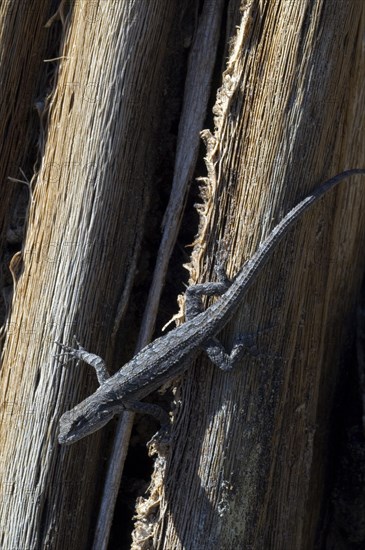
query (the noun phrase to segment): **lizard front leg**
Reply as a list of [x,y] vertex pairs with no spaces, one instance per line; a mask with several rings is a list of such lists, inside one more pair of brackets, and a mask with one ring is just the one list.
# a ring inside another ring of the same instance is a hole
[[77,359],[78,363],[82,360],[86,363],[94,368],[100,385],[102,385],[110,376],[110,375],[106,367],[105,361],[99,356],[91,353],[84,349],[75,338],[74,336],[74,340],[77,347],[72,347],[68,346],[56,341],[55,343],[59,345],[63,351],[63,353],[57,354],[53,357],[60,358],[67,357],[67,362],[73,359]]
[[170,419],[168,414],[163,408],[158,405],[153,404],[148,402],[137,401],[128,399],[123,400],[124,408],[136,413],[144,414],[148,414],[152,416],[157,419],[160,423],[162,429],[167,428],[170,424]]

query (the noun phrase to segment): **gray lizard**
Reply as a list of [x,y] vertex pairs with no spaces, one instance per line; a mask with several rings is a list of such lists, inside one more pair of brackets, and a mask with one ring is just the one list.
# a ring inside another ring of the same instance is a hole
[[[199,350],[204,349],[214,364],[226,371],[230,370],[239,359],[246,345],[244,339],[239,339],[234,345],[230,354],[226,353],[216,336],[230,319],[273,252],[278,242],[287,234],[288,230],[301,215],[315,202],[340,182],[356,174],[365,174],[365,169],[351,169],[343,172],[326,181],[287,213],[260,245],[255,253],[243,266],[231,282],[220,267],[217,271],[220,281],[189,286],[186,291],[186,322],[155,340],[145,347],[111,377],[108,372],[104,361],[98,356],[88,352],[78,344],[76,349],[57,342],[64,351],[58,357],[66,356],[82,360],[95,368],[100,386],[95,392],[73,408],[63,414],[60,420],[59,442],[66,445],[71,444],[100,429],[115,415],[124,410],[149,413],[159,418],[162,424],[167,424],[169,420],[168,414],[156,405],[140,402],[143,398],[184,371]],[[203,312],[201,296],[210,296],[216,295],[221,297]]]

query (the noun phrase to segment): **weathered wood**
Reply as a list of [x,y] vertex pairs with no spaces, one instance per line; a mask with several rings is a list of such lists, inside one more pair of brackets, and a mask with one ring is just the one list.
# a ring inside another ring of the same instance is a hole
[[[246,332],[256,334],[257,354],[247,356],[240,369],[232,373],[221,373],[202,358],[195,370],[187,373],[176,397],[177,407],[172,446],[166,459],[157,463],[149,501],[140,502],[134,539],[135,549],[149,545],[159,549],[247,548],[258,549],[313,548],[321,519],[327,462],[329,458],[328,435],[343,342],[359,289],[364,261],[365,228],[362,213],[365,203],[364,183],[348,189],[345,184],[310,212],[278,250],[223,337],[229,348],[235,335]],[[208,177],[205,184],[201,226],[192,264],[192,273],[199,273],[199,280],[211,279],[218,239],[223,239],[228,253],[229,273],[234,274],[276,222],[301,198],[323,180],[345,168],[365,165],[364,71],[364,4],[342,0],[290,2],[261,1],[243,2],[241,25],[237,30],[215,106],[215,129],[213,135],[206,133]]]
[[[11,304],[12,286],[12,277],[8,266],[17,249],[21,247],[24,231],[24,217],[29,194],[26,181],[22,173],[32,174],[32,167],[39,153],[38,142],[41,136],[41,124],[36,111],[36,102],[40,100],[39,94],[47,79],[44,59],[51,56],[53,42],[58,33],[53,30],[44,30],[44,23],[51,10],[49,0],[32,0],[25,5],[19,2],[5,1],[0,3],[0,172],[1,191],[0,212],[0,255],[1,259],[0,280],[0,324],[2,324]],[[12,181],[8,178],[21,179],[24,183]],[[12,264],[17,263],[15,257]]]
[[163,90],[162,74],[168,36],[179,6],[172,2],[132,2],[75,2],[66,30],[64,47],[60,54],[60,68],[50,104],[50,121],[42,167],[37,179],[29,216],[27,237],[23,250],[24,271],[18,282],[5,347],[0,382],[0,400],[1,404],[0,437],[2,451],[0,520],[2,548],[87,548],[92,536],[101,480],[99,467],[103,459],[100,437],[90,438],[76,448],[62,448],[57,444],[58,421],[61,413],[97,388],[94,376],[84,369],[64,370],[51,355],[56,352],[55,339],[69,342],[75,333],[85,346],[104,356],[112,367],[119,363],[114,347],[121,311],[127,302],[133,280],[150,190],[153,167],[152,143]]

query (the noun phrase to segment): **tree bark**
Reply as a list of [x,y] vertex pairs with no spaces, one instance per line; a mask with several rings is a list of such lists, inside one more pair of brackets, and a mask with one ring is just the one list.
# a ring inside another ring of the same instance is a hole
[[[156,463],[150,499],[139,503],[133,546],[172,549],[234,548],[269,549],[322,547],[323,515],[328,497],[328,466],[331,459],[329,447],[334,398],[345,341],[355,309],[364,263],[364,180],[359,178],[327,196],[307,214],[278,249],[221,338],[230,350],[236,334],[255,334],[257,353],[247,355],[240,368],[230,374],[218,371],[202,356],[195,368],[188,371],[177,389],[175,417],[170,452]],[[216,117],[213,135],[206,131],[208,177],[205,182],[200,230],[192,261],[193,282],[213,279],[212,268],[220,245],[228,252],[228,273],[233,276],[282,216],[320,182],[344,169],[365,165],[364,127],[364,8],[363,4],[340,0],[332,1],[275,2],[271,1],[242,3],[242,19],[233,42],[214,110]]]

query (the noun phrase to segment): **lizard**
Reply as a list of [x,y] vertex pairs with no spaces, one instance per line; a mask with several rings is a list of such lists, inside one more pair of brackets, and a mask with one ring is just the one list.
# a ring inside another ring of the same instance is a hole
[[[231,281],[220,264],[217,268],[218,282],[201,283],[187,287],[185,312],[186,322],[154,340],[140,351],[113,375],[109,374],[104,361],[101,357],[87,351],[76,341],[77,347],[71,347],[55,341],[63,351],[55,356],[81,360],[94,367],[100,385],[96,391],[60,417],[58,440],[60,444],[69,445],[100,429],[116,415],[125,410],[148,413],[158,418],[163,426],[169,425],[169,414],[157,405],[140,401],[146,396],[185,371],[195,355],[202,349],[206,351],[211,361],[220,368],[226,371],[231,370],[240,359],[247,345],[244,338],[237,338],[229,355],[216,337],[231,318],[278,244],[297,220],[312,205],[342,181],[354,175],[365,175],[365,169],[359,168],[344,171],[324,182],[288,212],[261,243],[255,252]],[[202,296],[220,296],[213,304],[203,310]]]

